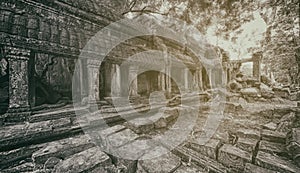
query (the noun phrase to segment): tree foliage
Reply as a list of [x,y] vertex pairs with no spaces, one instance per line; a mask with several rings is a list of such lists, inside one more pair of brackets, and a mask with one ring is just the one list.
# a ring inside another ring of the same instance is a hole
[[[168,17],[177,18],[183,20],[188,24],[192,25],[198,29],[202,34],[208,38],[213,38],[213,44],[222,48],[229,53],[231,59],[239,59],[246,58],[253,53],[257,51],[263,51],[264,58],[264,62],[269,69],[274,72],[276,79],[280,82],[287,83],[291,82],[299,85],[300,68],[299,51],[299,0],[278,0],[274,1],[270,0],[255,1],[251,0],[214,0],[174,0],[170,1],[162,0],[127,0],[123,14],[128,17],[133,17],[142,14],[147,14],[153,16],[161,15],[165,16],[164,20]],[[257,24],[257,20],[264,21]],[[266,24],[260,26],[261,23]]]

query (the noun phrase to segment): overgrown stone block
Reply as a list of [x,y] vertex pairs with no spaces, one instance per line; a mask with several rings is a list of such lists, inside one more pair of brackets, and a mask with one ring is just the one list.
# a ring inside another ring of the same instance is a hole
[[128,128],[132,130],[136,133],[138,134],[147,133],[151,131],[154,127],[154,125],[152,121],[151,121],[147,118],[136,118],[134,119],[129,121],[124,125]]
[[250,164],[252,163],[247,163],[244,170],[244,173],[277,173],[277,172],[272,170],[260,167],[256,165]]
[[259,149],[260,151],[267,152],[272,154],[276,153],[274,154],[282,154],[280,155],[286,154],[285,145],[280,143],[276,143],[262,140],[263,141],[260,141],[259,145]]
[[286,159],[281,158],[275,155],[261,151],[259,151],[257,155],[255,163],[259,166],[263,167],[268,169],[275,170],[282,173],[296,173],[300,172],[300,169],[296,166],[290,161]]
[[226,144],[220,148],[219,151],[218,161],[224,165],[231,168],[234,168],[240,171],[244,170],[245,164],[247,163],[251,163],[252,157],[249,153],[234,146],[227,144]]
[[207,143],[203,144],[200,144],[199,140],[196,139],[196,140],[191,141],[189,144],[192,149],[200,153],[213,159],[217,159],[217,151],[221,144],[220,140],[214,139],[210,139]]
[[269,142],[285,143],[286,134],[281,132],[274,131],[268,130],[262,130],[262,140],[271,141]]
[[[137,172],[172,172],[174,171],[180,166],[181,162],[180,158],[173,154],[171,152],[164,148],[160,146],[156,146],[151,152],[145,154],[143,157],[145,160],[139,160],[138,163],[138,168]],[[145,159],[145,158],[149,158],[147,159]],[[166,154],[161,154],[164,153]]]
[[300,128],[294,128],[288,133],[287,138],[287,150],[288,152],[292,157],[296,164],[300,167]]
[[90,140],[88,136],[82,135],[82,136],[71,138],[69,138],[61,140],[48,143],[48,145],[32,154],[32,157],[35,163],[38,164],[42,164],[46,162],[50,157],[65,158],[89,148],[93,147],[94,145]]
[[258,142],[258,140],[257,139],[247,138],[239,138],[237,142],[237,147],[245,151],[247,151],[251,153],[253,153]]
[[240,138],[251,138],[255,139],[260,140],[261,136],[260,137],[260,132],[258,130],[250,129],[239,129],[237,132],[237,136]]
[[68,173],[75,173],[86,172],[90,172],[96,169],[99,171],[101,170],[104,173],[106,172],[105,167],[111,166],[112,164],[110,157],[103,152],[97,147],[94,147],[76,154],[72,156],[67,159],[62,161],[58,164],[57,164],[52,172],[57,173],[63,173],[61,172]]
[[138,135],[131,130],[129,129],[125,129],[127,130],[124,130],[120,132],[113,134],[109,136],[108,136],[107,140],[108,144],[108,147],[117,148],[122,146],[130,142],[132,142],[139,137]]

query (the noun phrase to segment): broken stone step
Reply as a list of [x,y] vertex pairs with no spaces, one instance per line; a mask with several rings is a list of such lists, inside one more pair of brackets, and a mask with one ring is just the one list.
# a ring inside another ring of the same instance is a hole
[[154,126],[155,129],[159,129],[167,127],[167,123],[165,119],[164,114],[159,112],[160,113],[156,113],[155,115],[149,117],[149,120],[153,122]]
[[4,167],[9,167],[7,166],[13,165],[17,163],[21,160],[23,160],[27,158],[31,158],[32,154],[45,146],[45,144],[40,144],[38,145],[34,145],[23,147],[9,151],[1,152],[0,155],[0,169]]
[[1,129],[0,132],[0,151],[12,149],[17,146],[18,147],[20,147],[35,143],[36,142],[40,143],[43,141],[47,141],[50,139],[54,138],[68,134],[77,133],[81,131],[80,126],[76,126],[76,125],[72,127],[72,124],[69,118],[62,118],[64,119],[54,120],[44,121],[35,123],[23,124],[19,125],[7,126]]
[[287,148],[286,146],[288,152],[293,159],[296,164],[300,167],[300,128],[294,128],[288,133],[287,138],[287,143],[286,141],[287,146]]
[[125,126],[130,129],[134,131],[135,133],[140,134],[145,134],[150,132],[154,127],[154,123],[150,120],[147,118],[136,118],[134,119],[129,121],[125,123]]
[[[153,148],[150,152],[145,154],[138,162],[137,172],[146,172],[173,172],[177,170],[181,165],[181,159],[169,151],[165,148],[160,146],[156,146],[158,147]],[[167,153],[162,155],[161,154],[161,153]],[[145,159],[148,158],[150,159]]]
[[264,129],[271,130],[275,131],[277,128],[277,124],[273,122],[270,122],[262,126],[263,128]]
[[95,146],[95,144],[91,142],[90,138],[88,136],[84,135],[80,135],[80,136],[73,137],[64,139],[57,141],[47,143],[47,145],[39,150],[33,153],[32,157],[34,161],[35,164],[44,164],[49,158],[54,157],[61,159],[67,158],[68,157],[74,154]]
[[260,140],[259,146],[259,150],[265,152],[272,154],[286,155],[287,153],[285,147],[285,145],[280,143],[271,142],[262,140],[261,142]]
[[83,108],[75,108],[77,109],[72,108],[68,108],[66,109],[59,110],[55,110],[48,112],[35,114],[29,117],[29,122],[33,123],[35,122],[46,121],[51,120],[64,118],[75,117],[76,115],[76,111],[79,112],[86,110]]
[[173,173],[192,173],[205,172],[205,169],[203,168],[198,167],[193,164],[188,166],[184,165],[182,165]]
[[265,140],[271,142],[281,143],[285,144],[286,138],[286,133],[284,133],[276,131],[268,130],[264,129],[263,131],[262,129],[261,137],[262,135],[262,140]]
[[224,144],[219,150],[218,161],[224,165],[225,166],[236,169],[240,171],[244,170],[246,163],[251,163],[252,159],[252,155],[249,153],[241,149],[231,145],[227,144]]
[[148,141],[144,139],[138,139],[130,143],[129,143],[116,149],[113,153],[114,156],[122,157],[123,159],[132,160],[136,160],[140,159],[143,155],[153,148],[153,144],[149,144],[149,141]]
[[261,167],[277,171],[283,173],[298,173],[300,172],[300,168],[295,165],[289,160],[282,158],[272,154],[261,151],[259,151],[257,155],[255,160],[255,164]]
[[250,129],[239,129],[236,134],[238,134],[236,135],[240,138],[252,138],[258,140],[260,140],[261,136],[259,131],[258,130]]
[[110,168],[108,168],[113,166],[112,162],[109,156],[103,152],[101,151],[99,147],[93,147],[79,153],[75,154],[68,158],[64,160],[63,160],[54,167],[53,173],[73,173],[90,172],[107,173]]
[[121,148],[116,148],[116,149],[110,152],[112,156],[111,157],[113,161],[114,164],[118,167],[126,167],[126,171],[125,169],[124,172],[136,172],[136,170],[137,160],[138,160],[146,153],[152,149],[152,147],[147,140],[141,139],[139,139],[132,142],[120,147]]
[[195,151],[184,146],[179,146],[181,147],[178,147],[171,151],[176,155],[179,156],[182,160],[182,161],[186,162],[193,163],[198,166],[205,168],[213,172],[223,173],[227,173],[228,171],[229,170],[220,163],[215,160],[201,154]]
[[257,139],[249,138],[238,138],[238,140],[236,144],[237,147],[241,149],[250,153],[253,153],[254,152],[256,147],[258,143],[258,140]]
[[130,129],[126,129],[117,133],[115,133],[111,135],[106,138],[106,143],[109,150],[115,150],[113,149],[118,148],[124,145],[134,141],[135,140],[140,136],[138,135],[131,130]]
[[25,162],[25,163],[15,166],[14,167],[2,170],[1,169],[1,173],[10,173],[25,172],[33,172],[34,170],[34,164],[29,162]]
[[204,155],[216,160],[217,158],[217,152],[221,144],[220,140],[215,139],[211,139],[207,142],[204,144],[203,144],[198,140],[196,139],[190,142],[189,142],[188,146],[192,149]]
[[279,172],[268,169],[260,167],[256,165],[250,164],[252,163],[247,163],[244,170],[244,173],[277,173]]

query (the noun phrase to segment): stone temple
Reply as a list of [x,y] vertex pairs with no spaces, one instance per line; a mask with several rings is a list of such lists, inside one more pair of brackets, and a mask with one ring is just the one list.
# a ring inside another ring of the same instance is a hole
[[[271,77],[261,69],[262,52],[255,52],[250,59],[230,60],[224,50],[205,43],[195,52],[186,44],[163,37],[152,35],[146,35],[126,40],[110,50],[103,60],[99,60],[99,47],[106,49],[113,40],[97,40],[98,46],[89,45],[89,41],[102,29],[112,23],[125,18],[119,12],[124,5],[123,1],[95,0],[59,0],[55,1],[25,0],[2,0],[0,8],[0,134],[0,172],[8,173],[19,172],[34,172],[38,173],[55,172],[135,173],[158,172],[192,173],[201,172],[245,172],[249,173],[270,172],[282,172],[295,173],[300,172],[300,114],[299,93],[275,84]],[[167,139],[172,138],[170,143],[164,143],[164,138],[153,143],[148,140],[177,130],[187,132],[185,136],[178,134],[166,135]],[[244,75],[240,69],[243,63],[252,62],[252,76]],[[215,122],[208,122],[211,112],[219,115],[217,126],[211,127]],[[199,61],[198,56],[202,56],[216,63],[211,66]],[[122,32],[109,32],[107,39],[121,36]],[[209,135],[209,139],[202,143],[203,135]],[[144,160],[153,153],[158,156],[154,158]],[[207,129],[214,129],[212,134],[205,134]],[[148,52],[138,57],[133,57],[141,52]],[[178,127],[177,121],[185,121]],[[216,106],[217,111],[222,108],[221,112],[214,112]],[[177,139],[181,142],[173,146]]]

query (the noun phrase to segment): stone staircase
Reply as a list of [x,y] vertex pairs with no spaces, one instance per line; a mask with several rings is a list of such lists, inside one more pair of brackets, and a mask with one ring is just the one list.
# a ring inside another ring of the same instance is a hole
[[[38,173],[57,172],[99,172],[103,173],[132,172],[144,173],[149,172],[173,172],[178,173],[193,172],[244,172],[248,173],[261,172],[282,172],[295,173],[300,172],[300,168],[296,166],[299,160],[300,147],[299,134],[299,129],[297,125],[288,126],[287,131],[280,125],[293,114],[295,121],[299,120],[299,109],[289,109],[271,110],[285,115],[278,122],[265,124],[254,128],[239,129],[235,131],[230,131],[230,139],[221,139],[216,135],[206,143],[201,144],[197,135],[191,134],[182,144],[156,159],[142,160],[137,159],[148,157],[151,153],[159,153],[170,150],[170,146],[163,144],[152,145],[145,140],[160,134],[173,127],[174,123],[178,117],[180,111],[198,106],[193,104],[197,97],[190,96],[187,100],[189,107],[181,107],[174,98],[169,101],[168,107],[163,104],[156,104],[153,108],[155,113],[147,113],[148,105],[135,105],[135,109],[124,107],[118,108],[119,112],[109,104],[104,104],[99,111],[92,113],[90,123],[82,122],[76,115],[73,107],[69,105],[63,107],[50,110],[34,112],[27,123],[2,126],[0,130],[0,172],[8,173],[19,172],[34,172]],[[108,144],[116,151],[137,157],[133,160],[118,157],[104,152],[111,148],[97,144]],[[205,118],[208,108],[201,106],[201,114],[199,118]],[[76,111],[85,113],[86,107],[78,107]],[[107,122],[108,128],[101,126],[102,118]],[[89,128],[89,135],[83,133],[82,128]],[[139,117],[135,112],[145,112],[143,117]],[[235,105],[228,104],[227,109],[232,109]],[[99,133],[102,138],[97,138]],[[100,112],[103,117],[99,118]],[[92,135],[94,131],[96,136]]]

